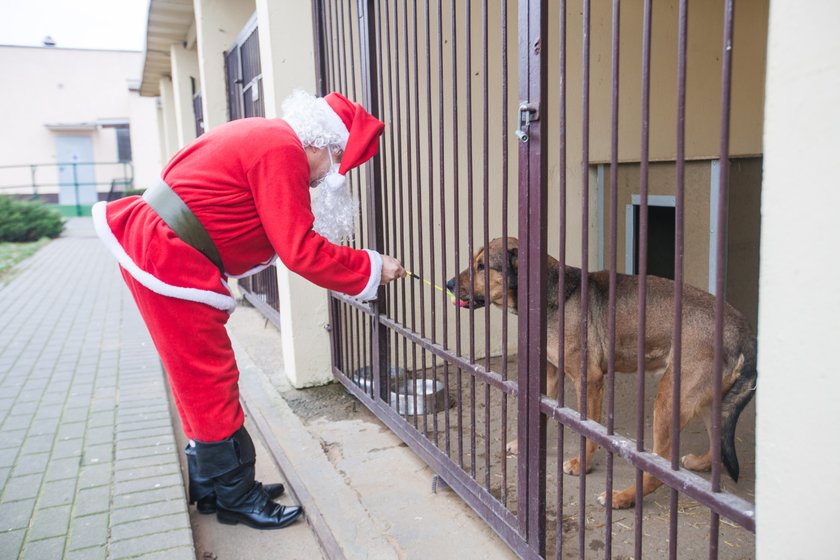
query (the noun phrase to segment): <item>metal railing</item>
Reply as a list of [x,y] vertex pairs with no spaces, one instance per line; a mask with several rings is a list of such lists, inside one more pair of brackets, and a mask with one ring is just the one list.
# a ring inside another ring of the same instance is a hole
[[11,165],[0,166],[0,194],[42,201],[53,204],[75,206],[77,215],[83,215],[83,208],[99,200],[111,200],[134,188],[134,170],[132,162],[70,162],[60,163]]

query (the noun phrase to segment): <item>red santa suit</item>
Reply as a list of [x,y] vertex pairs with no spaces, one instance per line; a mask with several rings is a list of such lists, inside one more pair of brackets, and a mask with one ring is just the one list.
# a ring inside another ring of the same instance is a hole
[[[186,435],[191,439],[210,442],[225,439],[241,427],[244,417],[239,401],[237,366],[225,325],[236,304],[225,277],[243,277],[267,266],[278,256],[290,270],[320,286],[365,300],[374,299],[380,283],[381,257],[377,252],[335,245],[311,229],[314,218],[310,206],[310,170],[304,146],[293,128],[283,119],[248,118],[230,122],[205,133],[174,156],[163,171],[162,178],[201,222],[217,249],[224,267],[224,274],[204,255],[180,239],[142,197],[135,196],[93,206],[92,214],[97,233],[117,259],[166,370]],[[351,139],[346,148],[342,168],[359,165],[374,155],[383,124],[346,99],[332,98]],[[365,140],[353,143],[353,130],[365,121]]]

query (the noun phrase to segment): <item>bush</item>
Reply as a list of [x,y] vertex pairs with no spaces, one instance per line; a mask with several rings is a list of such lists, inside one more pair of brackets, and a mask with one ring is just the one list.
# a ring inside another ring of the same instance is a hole
[[64,219],[59,212],[38,202],[23,201],[7,196],[0,196],[0,241],[22,242],[35,241],[43,237],[55,238],[59,236],[64,228]]

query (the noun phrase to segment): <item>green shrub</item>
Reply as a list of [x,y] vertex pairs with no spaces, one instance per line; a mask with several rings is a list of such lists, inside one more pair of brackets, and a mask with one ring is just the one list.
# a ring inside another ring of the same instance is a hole
[[29,241],[35,241],[43,237],[55,238],[60,235],[64,227],[64,219],[59,212],[46,206],[42,203],[18,200],[8,196],[0,196],[0,241],[22,242]]

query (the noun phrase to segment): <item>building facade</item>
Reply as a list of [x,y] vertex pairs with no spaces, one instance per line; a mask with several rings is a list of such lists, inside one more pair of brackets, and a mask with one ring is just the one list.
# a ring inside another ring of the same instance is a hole
[[16,86],[4,88],[2,95],[5,108],[0,119],[4,133],[0,137],[0,193],[26,197],[35,196],[49,202],[72,206],[79,205],[89,207],[92,203],[154,180],[159,173],[161,157],[154,99],[139,96],[138,77],[144,56],[141,52],[39,47],[0,46],[0,66],[7,75],[16,77]]

